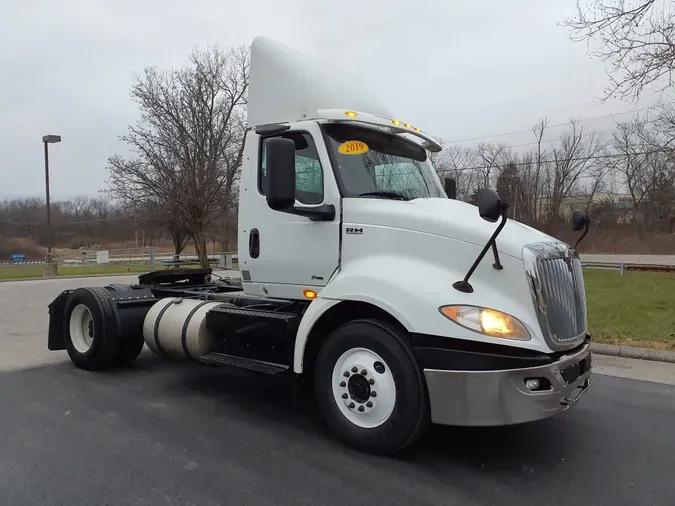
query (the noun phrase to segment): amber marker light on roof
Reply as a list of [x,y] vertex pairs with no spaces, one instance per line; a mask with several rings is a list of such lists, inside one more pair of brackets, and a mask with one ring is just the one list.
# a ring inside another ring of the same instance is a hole
[[347,111],[346,110],[345,115],[352,118],[356,118],[358,114],[352,111]]

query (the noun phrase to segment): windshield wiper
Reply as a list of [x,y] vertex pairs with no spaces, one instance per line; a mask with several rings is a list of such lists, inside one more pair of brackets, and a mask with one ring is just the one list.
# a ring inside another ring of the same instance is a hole
[[398,200],[402,200],[407,201],[410,199],[401,193],[388,191],[374,191],[370,192],[359,193],[359,197],[366,196],[374,196],[393,199]]

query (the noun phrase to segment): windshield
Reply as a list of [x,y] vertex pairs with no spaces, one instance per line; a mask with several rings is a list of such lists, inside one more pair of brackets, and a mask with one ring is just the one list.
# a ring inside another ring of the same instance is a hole
[[447,198],[424,149],[400,138],[370,129],[344,124],[329,124],[323,126],[329,150],[336,168],[336,172],[345,197],[374,197],[408,200],[418,198]]

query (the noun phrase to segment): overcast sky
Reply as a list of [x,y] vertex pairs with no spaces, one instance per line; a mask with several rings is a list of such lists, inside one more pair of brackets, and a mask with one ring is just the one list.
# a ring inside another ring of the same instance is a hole
[[[165,68],[182,65],[193,47],[217,43],[223,46],[249,44],[256,35],[265,35],[332,61],[356,74],[381,91],[382,98],[401,118],[449,141],[486,136],[530,128],[539,117],[546,115],[552,125],[564,121],[571,115],[583,119],[622,113],[655,102],[650,96],[636,104],[616,100],[601,105],[598,100],[607,81],[603,62],[588,58],[586,44],[570,42],[567,31],[555,24],[574,13],[574,0],[484,0],[473,2],[378,0],[344,0],[340,3],[312,0],[249,0],[241,3],[228,0],[193,0],[189,3],[172,0],[67,0],[59,2],[43,0],[4,1],[0,12],[0,197],[44,194],[44,172],[41,137],[49,132],[62,135],[63,142],[50,148],[52,194],[57,198],[95,193],[105,186],[107,157],[124,149],[118,138],[136,118],[136,109],[128,95],[133,73],[150,64]],[[587,128],[609,129],[615,120],[626,120],[630,115],[585,122]],[[514,144],[530,143],[532,135],[522,134],[493,138]],[[550,132],[553,139],[562,129]]]

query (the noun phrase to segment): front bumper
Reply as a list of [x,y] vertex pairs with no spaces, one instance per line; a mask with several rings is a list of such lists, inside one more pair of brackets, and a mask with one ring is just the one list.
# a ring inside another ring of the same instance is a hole
[[[575,404],[590,386],[591,360],[590,341],[584,347],[549,364],[540,366],[507,370],[471,371],[424,369],[431,410],[431,421],[436,424],[466,426],[493,426],[517,424],[543,419],[565,411]],[[550,389],[543,391],[532,391],[526,386],[525,379],[539,379],[542,384],[550,383]]]

